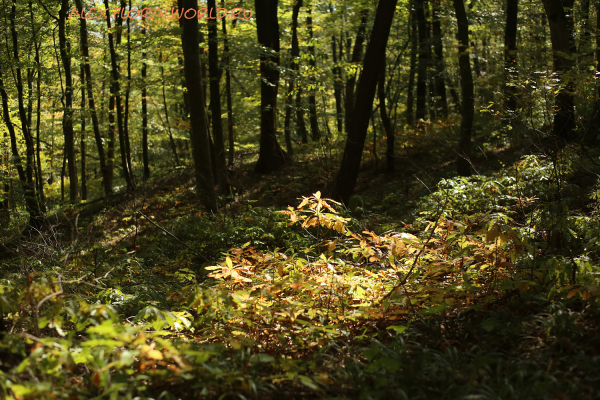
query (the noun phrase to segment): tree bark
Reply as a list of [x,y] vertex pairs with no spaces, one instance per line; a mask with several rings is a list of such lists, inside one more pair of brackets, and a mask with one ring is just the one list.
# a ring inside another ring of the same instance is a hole
[[[227,32],[227,18],[222,18],[222,27],[224,39],[224,52],[225,74],[226,82],[227,112],[228,142],[229,146],[228,155],[228,166],[233,166],[235,153],[234,121],[233,113],[231,79],[231,71],[230,50]],[[225,8],[224,0],[221,0],[221,7]]]
[[[123,173],[127,186],[127,191],[130,192],[135,189],[133,178],[127,155],[127,147],[124,129],[123,116],[123,108],[121,100],[120,75],[120,71],[117,61],[117,56],[115,48],[114,32],[112,30],[110,18],[110,13],[107,13],[106,17],[108,33],[109,50],[111,65],[111,71],[113,90],[116,106],[117,128],[119,139],[121,157],[121,161]],[[109,4],[108,0],[104,0],[105,7],[109,9]],[[120,38],[118,38],[116,42],[120,42]],[[119,37],[120,33],[116,33]]]
[[35,47],[35,56],[34,60],[37,68],[36,91],[37,102],[36,111],[36,161],[37,159],[36,172],[37,177],[36,181],[38,185],[37,191],[39,198],[39,205],[42,212],[46,211],[45,205],[44,184],[42,173],[41,158],[40,132],[41,114],[41,76],[40,43],[38,43],[34,20],[34,16],[32,2],[33,1],[29,0],[29,8],[31,20],[34,45]]
[[[208,19],[208,26],[209,57],[208,57],[210,84],[210,103],[212,118],[213,135],[215,147],[215,156],[217,164],[217,172],[219,176],[219,187],[222,194],[230,194],[230,189],[225,150],[222,119],[221,116],[221,106],[220,85],[221,71],[219,67],[217,19]],[[207,0],[207,6],[209,10],[216,9],[216,0]]]
[[360,24],[357,31],[357,35],[354,44],[351,57],[349,61],[357,67],[356,71],[352,74],[347,74],[347,78],[345,88],[345,120],[346,130],[348,130],[348,126],[352,117],[355,101],[355,87],[357,79],[359,75],[358,65],[362,59],[362,54],[366,31],[366,27],[368,16],[368,9],[364,9],[361,13]]
[[335,181],[334,197],[347,204],[354,190],[357,180],[370,117],[378,79],[386,52],[386,48],[397,0],[380,0],[377,9],[370,39],[363,62],[362,74],[356,92],[356,100],[351,115],[351,122],[345,126],[348,135],[340,169]]
[[[184,69],[190,107],[191,135],[192,152],[195,168],[197,191],[198,197],[208,211],[214,213],[218,213],[217,200],[215,191],[211,164],[208,133],[208,121],[204,104],[204,92],[201,72],[198,31],[198,20],[194,18],[190,19],[181,18],[180,23],[182,30],[182,44],[184,59]],[[198,0],[178,0],[179,8],[193,9],[198,12]]]
[[[141,91],[142,133],[142,149],[143,171],[144,180],[148,180],[150,176],[149,160],[148,153],[148,123],[147,100],[147,65],[146,63],[147,53],[142,51],[141,86],[142,84]],[[143,37],[146,38],[146,26],[144,22],[142,22],[142,27],[141,32]]]
[[[338,62],[336,47],[336,36],[333,34],[331,43],[333,59],[333,63],[334,65],[332,70],[333,74],[334,84],[333,82],[336,111],[336,116],[338,134],[343,132],[343,113],[342,92],[343,88],[341,72],[341,68]],[[340,42],[340,52],[343,47]],[[340,59],[341,62],[341,56]]]
[[87,188],[86,165],[86,130],[85,107],[85,75],[84,66],[82,63],[80,66],[81,92],[81,108],[80,112],[81,128],[80,149],[81,159],[81,200],[87,200]]
[[[565,76],[572,68],[571,45],[572,47],[572,32],[569,28],[569,22],[561,0],[543,0],[544,7],[548,18],[551,36],[551,40],[553,53],[554,71],[559,75],[562,88],[556,91],[555,100],[554,113],[553,134],[564,140],[571,140],[572,132],[575,126],[575,115],[573,93],[573,84],[569,76]],[[565,3],[569,2],[572,7],[572,1],[567,0]]]
[[265,49],[260,56],[261,86],[261,126],[259,158],[255,168],[256,172],[263,173],[269,173],[283,166],[287,161],[287,156],[278,143],[276,133],[277,90],[279,83],[279,53],[280,49],[279,38],[279,26],[277,18],[278,0],[262,0],[255,3],[255,10],[258,40]]
[[172,134],[168,110],[168,105],[166,99],[166,93],[165,88],[166,84],[164,72],[164,67],[163,62],[167,60],[162,60],[162,52],[159,56],[159,62],[161,62],[161,71],[162,89],[163,107],[164,107],[166,123],[169,137],[169,141],[176,165],[179,166],[180,162],[175,142]]
[[[129,101],[131,89],[131,28],[130,24],[131,18],[128,17],[126,22],[127,28],[127,80],[125,94],[125,99],[123,121],[123,132],[126,151],[127,162],[130,170],[129,170],[132,182],[134,182],[134,177],[133,166],[131,156],[131,149],[129,133]],[[126,1],[122,0],[121,5],[122,9],[126,9]],[[129,0],[129,11],[132,7],[131,0]]]
[[517,106],[516,90],[514,85],[517,78],[517,63],[516,59],[517,55],[518,7],[518,0],[507,0],[505,36],[505,68],[504,91],[504,106],[507,117],[511,122],[514,120]]
[[75,153],[75,145],[73,125],[73,87],[71,65],[70,46],[67,41],[66,34],[66,20],[67,14],[70,10],[68,0],[62,0],[61,7],[59,14],[59,39],[60,53],[65,76],[65,108],[63,116],[63,130],[65,141],[65,150],[67,154],[69,182],[70,191],[69,193],[71,202],[75,202],[78,196],[78,184],[77,169]]
[[386,103],[386,94],[385,85],[386,69],[385,56],[379,78],[378,87],[378,95],[380,114],[381,121],[386,133],[387,144],[386,153],[387,172],[393,172],[395,168],[394,163],[394,142],[395,140],[393,128],[387,112]]
[[317,72],[316,67],[316,57],[315,48],[313,40],[314,40],[312,17],[311,7],[307,7],[307,16],[306,21],[310,39],[310,43],[308,47],[308,51],[311,57],[309,63],[311,70],[311,77],[310,81],[313,87],[309,95],[309,108],[311,132],[312,141],[316,141],[320,140],[321,136],[318,123],[316,102],[315,93],[317,85],[315,76]]
[[436,105],[436,112],[440,118],[446,118],[448,115],[448,108],[447,95],[445,81],[445,65],[443,55],[443,50],[442,35],[440,13],[440,6],[441,0],[432,0],[432,23],[433,45],[435,58],[434,63],[436,70],[435,81]]
[[0,95],[2,99],[3,118],[10,136],[11,142],[11,149],[13,157],[13,160],[17,170],[19,179],[24,189],[25,195],[25,202],[26,208],[30,215],[29,222],[30,226],[38,227],[41,223],[40,217],[41,215],[39,206],[34,195],[32,195],[27,178],[26,173],[22,165],[21,158],[18,149],[18,144],[14,127],[11,121],[7,91],[6,93],[1,70],[0,68]]
[[419,43],[418,60],[417,96],[416,107],[416,117],[417,121],[425,119],[426,113],[427,81],[428,52],[427,49],[427,24],[424,9],[427,0],[415,0],[416,9],[416,13],[418,28],[418,39]]
[[409,73],[406,111],[406,121],[409,126],[414,126],[414,84],[417,65],[418,43],[418,30],[415,4],[415,0],[409,3],[410,11],[409,17],[410,19],[409,39],[411,44],[410,66]]
[[292,43],[291,47],[292,67],[294,78],[293,86],[296,90],[296,97],[295,101],[296,113],[296,127],[297,133],[301,138],[303,144],[308,144],[308,136],[304,116],[304,110],[302,104],[302,84],[297,84],[299,67],[298,63],[300,62],[299,57],[300,57],[299,44],[297,32],[299,11],[303,4],[303,0],[297,0],[293,8],[292,19]]
[[462,98],[462,116],[459,137],[459,155],[457,161],[457,173],[461,176],[471,176],[470,159],[470,154],[472,130],[474,115],[473,79],[469,57],[469,24],[463,0],[453,0],[458,26],[458,38],[459,68],[461,80]]

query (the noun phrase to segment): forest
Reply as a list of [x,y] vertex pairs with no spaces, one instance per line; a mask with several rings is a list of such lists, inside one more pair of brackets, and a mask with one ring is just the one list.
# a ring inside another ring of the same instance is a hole
[[0,399],[494,399],[597,399],[600,386],[600,2],[570,0],[0,0],[0,36]]

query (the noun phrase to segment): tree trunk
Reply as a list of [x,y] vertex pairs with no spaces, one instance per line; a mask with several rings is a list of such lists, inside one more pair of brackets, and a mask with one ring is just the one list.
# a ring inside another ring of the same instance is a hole
[[515,84],[517,77],[517,64],[516,60],[517,54],[518,9],[518,4],[519,0],[507,0],[505,38],[505,68],[504,91],[504,106],[507,117],[512,122],[514,120],[517,106],[517,102]]
[[437,98],[436,106],[436,110],[440,118],[446,118],[448,115],[448,106],[445,82],[445,65],[443,55],[443,49],[441,25],[440,12],[440,4],[441,0],[432,0],[432,15],[433,13],[432,28],[434,53],[435,57],[434,64],[436,69],[435,82],[435,90]]
[[[86,19],[79,19],[80,27],[80,45],[83,58],[86,81],[86,85],[88,100],[88,106],[91,117],[94,134],[103,181],[104,193],[108,196],[112,191],[112,174],[108,168],[102,137],[100,131],[99,123],[95,105],[90,64],[89,63],[88,36]],[[83,10],[82,0],[76,0],[76,4],[79,14]]]
[[[596,29],[595,37],[596,43],[596,48],[595,52],[596,56],[595,85],[595,104],[592,117],[590,124],[590,129],[585,140],[586,144],[592,144],[596,142],[596,138],[600,133],[600,29]],[[597,23],[596,27],[600,27],[600,0],[596,3]]]
[[352,114],[355,103],[355,87],[357,79],[359,75],[358,64],[362,59],[362,54],[366,31],[366,27],[368,16],[368,9],[364,9],[361,14],[360,24],[358,28],[357,35],[355,40],[351,58],[349,61],[357,66],[357,70],[352,74],[347,74],[347,78],[345,88],[345,120],[346,130],[348,130],[348,125],[353,117]]
[[[194,18],[190,19],[181,18],[180,23],[182,30],[182,44],[184,59],[184,69],[190,107],[191,135],[192,152],[195,168],[197,191],[198,197],[208,211],[212,213],[218,213],[217,200],[215,190],[211,165],[206,110],[203,106],[205,102],[203,98],[204,92],[201,72],[198,31],[198,20]],[[198,11],[198,0],[178,0],[179,8],[193,9]]]
[[417,121],[425,118],[426,114],[427,80],[427,66],[428,62],[427,41],[427,23],[424,11],[426,0],[415,0],[418,29],[418,39],[419,43],[418,62],[417,96],[416,109],[416,117]]
[[[234,122],[232,101],[231,72],[230,51],[226,25],[227,18],[222,18],[222,27],[224,39],[224,57],[225,69],[226,85],[227,107],[227,112],[228,142],[229,146],[228,155],[228,166],[233,166],[235,153]],[[225,9],[224,0],[221,0],[221,7]]]
[[315,95],[317,84],[315,76],[316,72],[316,56],[314,43],[313,38],[314,40],[312,17],[311,7],[309,6],[307,10],[307,17],[306,21],[309,33],[310,42],[308,50],[311,57],[309,63],[311,70],[311,77],[310,81],[313,87],[309,95],[309,108],[311,131],[311,136],[313,141],[319,141],[321,136],[319,129],[317,114],[316,100]]
[[162,93],[163,103],[167,128],[168,131],[169,141],[176,165],[179,166],[180,162],[175,142],[172,134],[171,127],[169,119],[168,107],[166,99],[166,93],[165,89],[166,83],[164,73],[164,67],[162,57],[162,52],[159,56],[159,61],[161,64]]
[[78,196],[78,183],[75,150],[75,143],[73,125],[73,87],[71,65],[70,46],[67,41],[66,34],[66,18],[69,11],[69,0],[62,0],[61,7],[59,14],[59,39],[60,53],[65,76],[65,108],[63,116],[63,130],[65,141],[65,150],[67,154],[69,182],[70,190],[69,194],[71,202],[75,202]]
[[[332,48],[333,62],[334,65],[332,70],[333,74],[334,83],[333,84],[336,109],[336,113],[337,127],[338,133],[343,133],[343,112],[342,93],[343,87],[342,83],[341,68],[338,62],[336,47],[336,37],[337,36],[333,35],[331,45]],[[343,47],[340,42],[340,52]],[[340,59],[341,62],[341,56]]]
[[33,1],[29,0],[29,8],[31,20],[34,45],[35,47],[35,56],[34,60],[37,68],[36,93],[37,100],[36,113],[36,161],[37,159],[36,172],[37,177],[36,181],[38,185],[37,192],[39,196],[39,205],[42,212],[46,211],[45,205],[44,184],[41,162],[40,128],[41,118],[41,73],[40,48],[41,44],[38,43],[34,20],[34,16],[32,2]]
[[387,144],[386,153],[387,172],[393,172],[395,168],[394,165],[394,141],[395,141],[393,128],[387,112],[386,103],[386,96],[385,85],[386,69],[385,56],[379,78],[378,87],[378,96],[380,112],[380,116],[382,124],[386,133]]
[[411,44],[411,49],[410,64],[407,95],[406,116],[406,121],[409,126],[414,126],[414,85],[417,62],[418,46],[418,32],[416,10],[413,6],[415,2],[413,1],[409,3],[410,11],[409,17],[410,21],[409,39]]
[[86,132],[85,109],[85,75],[84,66],[82,63],[80,66],[81,92],[81,111],[80,109],[81,127],[80,149],[81,157],[81,200],[87,200],[87,188],[86,165]]
[[[219,67],[217,19],[208,19],[208,26],[209,57],[208,58],[210,83],[210,103],[212,118],[213,135],[215,147],[215,156],[217,164],[217,172],[219,176],[219,187],[222,194],[230,194],[230,190],[223,131],[223,127],[221,115],[221,108],[220,85],[221,72]],[[209,10],[216,9],[216,0],[207,0],[207,6]]]
[[[127,191],[130,192],[135,189],[134,183],[127,155],[127,147],[124,129],[123,116],[123,108],[121,100],[120,78],[120,74],[115,47],[114,33],[112,30],[110,18],[110,13],[107,13],[106,17],[108,33],[109,50],[111,63],[111,71],[113,90],[113,94],[115,98],[117,118],[117,128],[119,139],[120,150],[123,173],[127,186]],[[109,0],[104,0],[105,8],[109,8]],[[121,36],[118,32],[117,36]],[[120,42],[118,38],[116,42]]]
[[[123,133],[126,150],[127,161],[132,182],[134,181],[134,177],[133,166],[131,156],[131,149],[129,133],[129,101],[131,89],[131,33],[130,35],[131,29],[130,24],[131,18],[127,17],[126,26],[127,24],[127,81],[125,93],[125,98],[123,122]],[[126,9],[126,0],[121,0],[121,8]],[[129,0],[129,11],[132,7],[131,0]]]
[[283,166],[287,161],[287,156],[277,141],[276,121],[277,99],[277,92],[279,81],[279,53],[280,49],[279,40],[279,25],[277,20],[278,0],[265,0],[255,3],[257,33],[259,42],[266,50],[260,54],[261,87],[261,125],[259,157],[255,170],[260,173],[269,173]]
[[304,118],[304,110],[302,104],[302,84],[296,84],[299,67],[298,63],[300,62],[299,57],[300,57],[299,44],[297,32],[299,11],[303,4],[303,0],[297,0],[293,8],[292,21],[292,43],[291,47],[292,67],[294,78],[294,86],[296,90],[296,127],[297,133],[301,138],[303,144],[308,143],[308,138],[306,126]]
[[457,20],[458,30],[458,39],[459,45],[458,49],[459,57],[459,68],[461,80],[462,98],[462,116],[459,137],[459,155],[457,161],[457,173],[461,176],[471,176],[470,159],[470,153],[472,130],[474,115],[473,80],[469,57],[469,25],[463,0],[453,0]]
[[14,127],[11,121],[8,98],[3,81],[1,68],[0,70],[0,95],[2,99],[3,118],[10,136],[11,144],[11,149],[14,161],[18,174],[20,180],[24,189],[25,195],[25,202],[26,208],[30,215],[29,224],[32,226],[38,227],[41,223],[40,218],[41,213],[37,202],[35,196],[32,196],[27,179],[26,173],[22,165],[20,155],[18,149],[18,144],[15,132]]
[[370,39],[364,59],[361,78],[356,91],[356,101],[351,114],[351,123],[346,125],[347,139],[340,169],[335,181],[334,196],[338,199],[347,204],[354,190],[357,180],[370,117],[377,84],[386,52],[386,48],[397,0],[380,0],[377,9]]
[[[144,180],[148,180],[150,176],[149,160],[148,153],[148,123],[147,100],[147,66],[146,62],[147,54],[144,50],[142,53],[142,64],[141,73],[142,85],[141,89],[142,125],[142,148],[143,172]],[[145,23],[142,23],[142,28],[141,32],[143,37],[146,38],[146,27]]]
[[569,28],[569,22],[561,0],[543,0],[544,7],[548,18],[551,36],[551,40],[553,53],[554,71],[559,75],[562,88],[556,91],[555,100],[554,113],[553,134],[558,137],[564,140],[571,140],[572,132],[575,126],[574,111],[573,86],[572,80],[566,75],[571,71],[572,67],[571,47],[572,45],[572,32]]

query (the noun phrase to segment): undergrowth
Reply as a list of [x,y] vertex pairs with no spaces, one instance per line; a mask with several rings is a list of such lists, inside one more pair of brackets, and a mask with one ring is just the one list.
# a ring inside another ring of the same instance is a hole
[[300,204],[280,211],[240,202],[218,217],[198,213],[190,202],[194,190],[186,185],[151,198],[134,200],[120,213],[105,211],[92,226],[111,226],[110,233],[87,239],[95,244],[83,246],[85,236],[66,246],[45,238],[44,251],[32,251],[3,265],[0,301],[7,331],[0,347],[0,387],[5,399],[146,398],[404,398],[409,399],[594,398],[600,385],[596,372],[600,366],[598,310],[600,237],[598,180],[584,187],[572,182],[584,171],[593,171],[596,166],[567,149],[557,157],[528,156],[492,175],[440,180],[437,190],[417,201],[410,221],[401,229],[383,230],[356,222],[351,212],[317,192],[300,200]]

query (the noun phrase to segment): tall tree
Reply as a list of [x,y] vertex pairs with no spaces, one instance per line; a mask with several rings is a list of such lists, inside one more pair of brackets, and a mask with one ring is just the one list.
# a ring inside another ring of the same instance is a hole
[[458,40],[459,68],[461,83],[462,94],[461,121],[459,137],[459,155],[457,161],[457,173],[462,176],[467,176],[471,175],[470,160],[470,153],[473,121],[474,117],[473,79],[469,57],[469,24],[463,0],[453,0],[453,3],[456,15],[458,28]]
[[[234,162],[235,151],[234,136],[234,126],[233,107],[232,98],[231,75],[231,62],[229,40],[227,30],[227,18],[222,18],[222,26],[224,41],[224,57],[226,86],[225,87],[227,103],[227,116],[228,138],[229,149],[228,152],[228,165],[232,166]],[[225,8],[224,0],[221,0],[221,7]]]
[[425,15],[426,0],[417,0],[415,1],[418,30],[418,40],[419,44],[418,59],[418,68],[417,89],[416,94],[417,98],[416,107],[416,119],[418,120],[425,119],[426,113],[427,82],[428,53],[427,48],[429,44],[427,38],[428,25]]
[[296,97],[295,101],[296,113],[296,127],[297,133],[301,138],[303,144],[308,143],[308,138],[306,126],[304,118],[304,110],[302,104],[302,85],[298,84],[299,59],[300,55],[298,35],[297,31],[298,27],[298,20],[300,9],[303,5],[303,0],[296,0],[292,13],[292,37],[291,50],[293,79],[290,83],[292,87],[296,90]]
[[73,86],[71,64],[70,46],[67,40],[66,23],[66,18],[70,10],[68,0],[62,0],[61,7],[59,13],[59,40],[60,52],[65,78],[65,109],[63,115],[63,130],[65,142],[65,148],[68,165],[69,183],[70,190],[69,194],[71,203],[77,200],[78,194],[78,184],[77,169],[75,151],[75,142],[73,126]]
[[418,42],[418,29],[416,13],[416,1],[414,0],[409,3],[410,10],[409,17],[410,22],[409,35],[410,44],[411,48],[409,73],[407,94],[406,107],[406,121],[409,126],[414,126],[414,83],[417,66]]
[[255,170],[261,173],[269,173],[279,168],[287,162],[287,156],[277,141],[276,127],[277,94],[279,82],[279,62],[280,58],[279,27],[277,16],[278,0],[264,0],[255,3],[255,10],[258,41],[264,48],[260,56],[261,88],[261,108],[260,143],[259,157]]
[[[336,111],[337,130],[340,134],[343,130],[343,113],[342,92],[343,88],[341,70],[341,66],[337,63],[342,60],[341,54],[338,60],[337,53],[337,46],[336,35],[333,35],[331,42],[333,62],[333,70],[332,68],[334,83],[333,82]],[[340,42],[340,53],[344,47]]]
[[[226,159],[221,111],[220,81],[221,77],[221,69],[219,68],[217,19],[208,19],[208,31],[209,53],[208,57],[210,86],[210,103],[215,151],[215,155],[217,166],[217,172],[219,176],[219,186],[222,193],[226,194],[230,194],[229,180]],[[216,10],[216,0],[207,0],[207,6],[209,10]]]
[[[121,95],[120,78],[120,69],[117,60],[117,55],[115,47],[115,32],[113,32],[110,16],[111,14],[107,12],[106,18],[108,33],[109,50],[111,66],[111,71],[113,95],[116,106],[117,131],[118,131],[121,159],[122,170],[127,186],[127,191],[133,191],[135,187],[133,179],[132,172],[127,155],[127,145],[124,131],[123,114],[123,108]],[[109,10],[109,0],[104,0],[105,7]],[[120,43],[120,32],[118,32],[119,39],[116,41]]]
[[[365,9],[360,12],[360,21],[351,55],[350,62],[358,67],[358,65],[362,59],[363,46],[365,38],[368,15],[368,9]],[[346,130],[348,129],[355,103],[355,89],[357,78],[359,74],[358,68],[351,74],[347,74],[345,89],[345,120]]]
[[[207,210],[214,213],[218,213],[217,200],[214,185],[210,156],[208,132],[208,120],[204,106],[205,102],[203,98],[204,94],[200,62],[198,27],[198,20],[194,18],[189,19],[181,18],[180,22],[182,29],[182,44],[184,59],[184,68],[190,111],[192,153],[194,161],[197,191],[198,197]],[[192,9],[198,11],[198,0],[178,0],[179,8]]]
[[81,131],[80,146],[81,168],[81,200],[87,200],[87,186],[86,163],[86,129],[85,106],[85,74],[83,62],[80,66],[81,96],[80,117]]
[[[543,0],[544,7],[548,18],[550,30],[553,54],[554,70],[558,75],[562,86],[561,90],[556,90],[554,112],[553,134],[563,139],[567,140],[571,138],[573,130],[575,126],[575,114],[573,94],[573,85],[572,80],[568,76],[573,64],[572,57],[572,30],[569,28],[570,24],[565,9],[561,0]],[[573,0],[565,0],[566,6],[571,8],[573,4]]]
[[310,41],[308,48],[308,50],[310,57],[309,64],[311,68],[311,77],[310,81],[313,88],[309,94],[309,109],[312,141],[318,141],[321,136],[317,117],[316,96],[315,98],[316,86],[316,81],[315,74],[317,73],[316,66],[316,56],[314,42],[314,38],[312,16],[312,7],[309,3],[307,10],[307,16],[306,21],[308,29]]
[[393,172],[395,168],[394,163],[394,142],[395,140],[393,128],[387,111],[386,102],[386,90],[385,86],[386,76],[386,68],[385,57],[384,57],[378,83],[377,93],[379,102],[380,116],[382,124],[386,133],[387,144],[386,153],[387,172]]
[[518,10],[518,0],[507,0],[505,36],[505,67],[504,90],[504,107],[508,117],[512,122],[515,116],[517,106],[517,102],[515,86],[515,81],[517,77],[517,63],[516,59],[517,55]]
[[[149,179],[150,175],[148,148],[148,122],[147,99],[148,95],[147,90],[147,65],[146,61],[147,57],[146,48],[144,45],[144,51],[142,52],[141,85],[141,101],[142,123],[142,148],[143,172],[144,180]],[[146,36],[146,22],[142,21],[141,35],[145,38]]]
[[361,77],[357,87],[355,104],[352,111],[350,124],[346,124],[347,139],[340,169],[334,183],[334,196],[338,199],[347,204],[354,190],[357,180],[365,141],[377,85],[383,62],[386,52],[386,48],[397,0],[380,0],[377,9],[370,39],[364,58]]
[[441,0],[431,0],[432,8],[432,34],[434,53],[435,57],[434,61],[435,71],[435,76],[436,112],[440,118],[444,118],[448,116],[448,109],[446,88],[445,81],[445,65],[444,60],[440,12]]

